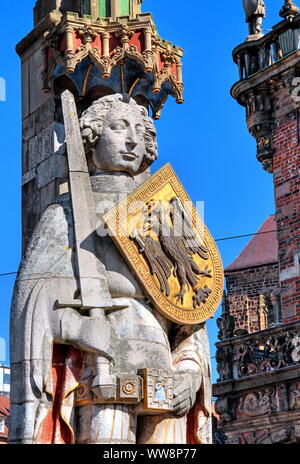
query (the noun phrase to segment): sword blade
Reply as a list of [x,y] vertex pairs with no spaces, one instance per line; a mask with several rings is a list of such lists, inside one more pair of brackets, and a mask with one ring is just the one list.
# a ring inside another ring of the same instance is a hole
[[81,293],[82,309],[100,308],[107,309],[114,307],[108,286],[108,279],[106,270],[104,265],[96,255],[95,250],[96,218],[96,214],[94,198],[91,186],[87,162],[82,139],[74,96],[70,91],[65,90],[61,96],[63,110],[68,158],[70,191],[72,204],[75,239],[77,270]]

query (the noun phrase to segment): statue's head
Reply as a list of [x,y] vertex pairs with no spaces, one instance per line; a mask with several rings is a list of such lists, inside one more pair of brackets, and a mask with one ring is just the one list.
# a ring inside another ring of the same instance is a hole
[[145,108],[139,105],[132,99],[127,96],[119,94],[103,97],[95,101],[82,115],[80,122],[81,131],[85,149],[87,154],[92,154],[94,166],[99,170],[113,172],[126,172],[134,176],[146,170],[158,157],[157,148],[156,131],[154,125]]

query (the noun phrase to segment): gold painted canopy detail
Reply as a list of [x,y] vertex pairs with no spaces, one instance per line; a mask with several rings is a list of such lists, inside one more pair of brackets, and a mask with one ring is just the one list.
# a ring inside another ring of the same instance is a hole
[[166,317],[173,322],[184,325],[194,325],[204,322],[213,316],[219,305],[222,297],[224,282],[222,262],[216,244],[196,210],[171,166],[167,164],[118,205],[104,216],[104,221],[112,238],[137,277],[155,307]]

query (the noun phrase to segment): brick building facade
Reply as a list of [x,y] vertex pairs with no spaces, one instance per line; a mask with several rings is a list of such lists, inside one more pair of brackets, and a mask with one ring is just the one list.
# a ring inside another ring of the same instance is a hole
[[[300,44],[299,40],[300,22],[299,8],[291,1],[287,0],[280,12],[283,19],[267,34],[258,33],[249,37],[233,51],[233,57],[238,67],[240,79],[233,87],[231,93],[238,103],[245,107],[248,129],[257,142],[257,157],[266,171],[273,175],[276,214],[266,221],[259,232],[226,271],[227,293],[224,297],[222,318],[218,320],[220,342],[217,346],[217,358],[219,381],[214,387],[214,394],[217,398],[216,407],[228,443],[249,444],[300,443],[300,209],[300,94]],[[254,13],[249,21],[257,21]]]
[[[280,271],[282,311],[284,322],[288,322],[300,320],[300,265],[300,175],[300,129],[299,108],[293,111],[286,113],[283,108],[292,109],[294,106],[294,102],[290,95],[288,97],[286,90],[277,93],[277,109],[279,113],[273,133],[274,156],[273,162],[275,197],[275,202],[277,214],[279,252],[279,265]],[[300,62],[300,56],[297,61]]]
[[227,286],[227,303],[230,308],[230,314],[235,318],[235,329],[249,333],[264,330],[281,319],[280,308],[280,301],[278,302],[279,288],[278,245],[276,235],[276,222],[274,216],[270,216],[240,255],[225,271]]

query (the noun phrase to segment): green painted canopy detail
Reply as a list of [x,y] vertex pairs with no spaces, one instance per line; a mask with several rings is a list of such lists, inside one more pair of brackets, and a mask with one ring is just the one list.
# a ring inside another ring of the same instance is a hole
[[98,0],[99,4],[99,17],[103,18],[112,16],[111,15],[110,0]]
[[120,0],[120,16],[126,16],[130,15],[130,0]]
[[[111,0],[98,0],[98,5],[99,17],[104,18],[110,17],[111,15]],[[120,16],[129,16],[130,14],[130,0],[119,0],[120,4]]]

